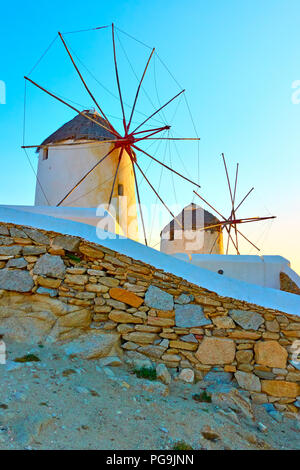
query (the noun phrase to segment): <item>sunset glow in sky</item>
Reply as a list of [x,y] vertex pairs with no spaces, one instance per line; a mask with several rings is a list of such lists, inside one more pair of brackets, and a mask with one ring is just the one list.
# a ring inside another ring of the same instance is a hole
[[[186,90],[188,100],[201,142],[199,146],[199,180],[203,196],[228,215],[230,211],[230,200],[220,153],[224,152],[233,179],[236,162],[240,164],[238,199],[242,198],[253,185],[255,189],[238,215],[244,217],[276,215],[275,221],[248,225],[243,232],[262,248],[262,254],[281,255],[289,259],[294,269],[300,273],[299,175],[300,171],[300,60],[299,56],[300,30],[299,26],[300,0],[195,0],[164,2],[160,0],[144,1],[133,0],[104,2],[87,0],[83,3],[76,1],[37,1],[18,1],[1,6],[0,48],[1,52],[0,83],[0,141],[1,172],[0,204],[34,204],[35,176],[21,148],[23,137],[23,119],[24,75],[26,75],[58,32],[78,30],[112,23],[156,50],[176,79]],[[34,79],[51,90],[87,106],[91,104],[60,44],[57,42],[33,74]],[[75,114],[30,87],[27,106],[26,143],[36,145]],[[115,93],[110,38],[107,32],[67,36],[74,49],[104,85]],[[140,76],[150,50],[120,34],[119,50],[121,83],[126,98],[131,104],[136,84],[122,50],[123,43]],[[193,201],[192,188],[154,167],[148,171],[152,181],[161,186],[161,193],[170,204],[176,200],[181,208]],[[160,97],[163,102],[178,92],[178,86],[157,59],[144,84],[157,106]],[[179,146],[180,161],[173,147],[154,149],[156,156],[184,172],[181,159],[190,176],[198,180],[197,148],[192,144]],[[167,120],[174,116],[174,134],[188,136],[195,132],[183,100],[176,109],[171,107]],[[118,103],[96,83],[89,82],[99,100],[112,116],[120,115]],[[167,214],[153,229],[153,246],[162,227],[171,218]],[[137,107],[149,114],[151,107],[144,96]],[[241,243],[243,254],[257,254],[249,245]],[[149,205],[156,202],[145,189],[144,202]],[[35,168],[37,160],[33,150],[29,155]],[[141,162],[142,168],[147,169],[146,162]],[[3,100],[4,87],[7,95]]]

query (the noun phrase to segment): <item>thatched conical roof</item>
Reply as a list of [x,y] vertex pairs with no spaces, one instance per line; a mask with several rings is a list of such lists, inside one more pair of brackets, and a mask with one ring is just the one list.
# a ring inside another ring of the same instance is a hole
[[[66,123],[44,140],[41,145],[46,145],[50,144],[57,143],[67,140],[94,140],[111,140],[117,138],[107,130],[86,118],[79,113],[76,117]],[[83,112],[100,123],[108,127],[106,122],[98,113],[91,111],[87,110]]]
[[[212,214],[200,206],[192,202],[192,203],[186,206],[176,217],[176,219],[174,219],[164,227],[163,231],[168,231],[172,226],[176,231],[183,228],[178,224],[177,219],[181,224],[184,220],[184,226],[185,230],[192,229],[194,223],[204,222],[204,227],[208,227],[219,224],[220,220]],[[221,227],[213,227],[210,231],[219,231]]]

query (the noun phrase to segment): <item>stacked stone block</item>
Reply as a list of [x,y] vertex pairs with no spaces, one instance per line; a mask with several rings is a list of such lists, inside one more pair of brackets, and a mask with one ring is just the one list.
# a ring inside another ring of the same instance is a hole
[[199,381],[209,373],[226,373],[236,380],[240,388],[248,391],[257,403],[274,403],[278,409],[298,413],[300,390],[300,370],[297,346],[300,342],[300,317],[255,305],[237,299],[222,297],[176,276],[119,253],[76,237],[8,224],[0,224],[0,333],[19,341],[45,342],[68,341],[93,331],[113,334],[119,338],[122,350],[128,354],[139,353],[171,368],[192,369]]

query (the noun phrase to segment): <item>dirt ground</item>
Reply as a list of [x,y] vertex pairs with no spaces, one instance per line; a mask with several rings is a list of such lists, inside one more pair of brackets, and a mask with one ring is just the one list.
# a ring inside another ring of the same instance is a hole
[[[183,441],[194,449],[300,449],[300,424],[298,420],[284,417],[280,423],[270,416],[262,405],[252,405],[256,421],[253,422],[232,412],[218,408],[211,403],[199,403],[193,399],[192,395],[200,392],[199,385],[172,381],[169,387],[170,391],[168,396],[162,396],[159,381],[151,382],[148,387],[144,379],[139,379],[126,364],[116,367],[103,367],[100,360],[69,359],[58,346],[33,347],[29,345],[9,343],[7,347],[7,365],[0,365],[0,449],[27,449],[31,450],[50,449],[56,450],[69,449],[135,450],[141,449],[154,450],[171,450],[178,441]],[[35,354],[41,362],[21,363],[13,361],[17,358],[29,353]],[[201,433],[206,425],[218,434],[216,439],[207,439]],[[262,431],[258,423],[262,423],[267,428]]]

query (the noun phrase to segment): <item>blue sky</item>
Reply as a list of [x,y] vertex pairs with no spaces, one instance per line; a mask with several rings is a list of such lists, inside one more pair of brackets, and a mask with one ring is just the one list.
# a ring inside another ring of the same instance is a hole
[[[154,46],[177,80],[187,91],[187,96],[200,138],[200,181],[203,195],[219,209],[227,214],[230,208],[228,192],[220,154],[224,151],[232,176],[236,163],[240,162],[239,199],[254,185],[255,190],[241,210],[240,216],[277,215],[276,222],[249,225],[245,231],[253,241],[257,241],[264,254],[280,254],[291,260],[294,267],[300,272],[299,235],[299,161],[300,143],[299,139],[300,105],[292,103],[293,82],[300,79],[300,59],[299,55],[300,33],[299,25],[300,3],[296,0],[244,0],[150,1],[63,1],[52,0],[51,4],[45,1],[7,2],[1,5],[1,56],[0,79],[6,83],[6,105],[0,105],[0,154],[2,166],[1,173],[0,204],[32,204],[34,199],[35,178],[22,150],[24,77],[29,71],[57,33],[82,29],[114,23],[120,28],[150,46]],[[80,103],[90,105],[90,101],[82,89],[70,62],[58,39],[33,74],[32,78],[58,93]],[[108,30],[94,32],[66,35],[66,39],[79,56],[105,86],[116,93],[112,64],[111,44]],[[26,144],[36,144],[73,116],[73,112],[28,86]],[[154,76],[162,103],[178,92],[178,87],[156,58],[156,76],[150,68],[145,87],[157,105]],[[138,74],[142,72],[149,50],[119,32],[119,37]],[[127,101],[131,104],[136,83],[118,41],[117,43],[122,87]],[[158,185],[161,177],[160,192],[170,203],[174,202],[173,181],[167,173],[154,166],[149,171],[149,176]],[[190,136],[194,131],[183,100],[179,103],[174,123],[174,131],[177,135]],[[197,147],[189,143],[179,145],[179,152],[190,175],[197,179]],[[112,115],[120,115],[117,101],[89,78],[89,84],[105,108]],[[174,179],[177,202],[183,206],[192,200],[192,188]],[[184,171],[173,147],[154,150],[157,157],[169,159],[177,169]],[[144,94],[138,104],[138,109],[147,113],[151,108]],[[149,204],[156,201],[144,187],[143,200]],[[166,115],[167,121],[176,110],[173,104]],[[32,163],[36,165],[35,152],[29,152]],[[243,253],[254,253],[244,244]],[[161,223],[167,222],[169,217],[166,213]],[[146,162],[140,161],[143,168],[147,168]]]

